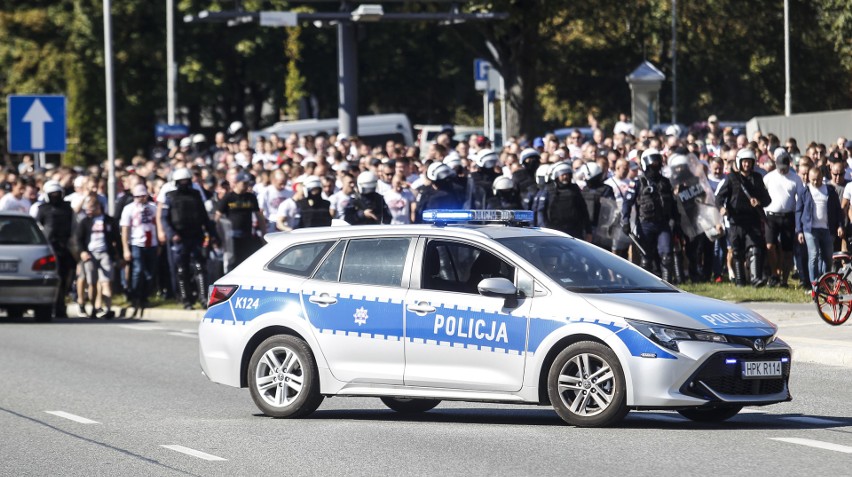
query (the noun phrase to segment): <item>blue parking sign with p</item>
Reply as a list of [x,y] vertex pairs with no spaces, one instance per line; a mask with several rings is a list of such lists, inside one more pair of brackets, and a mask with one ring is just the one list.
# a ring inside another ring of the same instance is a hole
[[35,153],[39,152],[62,153],[66,151],[66,96],[54,95],[11,95],[7,97],[8,124],[8,153]]

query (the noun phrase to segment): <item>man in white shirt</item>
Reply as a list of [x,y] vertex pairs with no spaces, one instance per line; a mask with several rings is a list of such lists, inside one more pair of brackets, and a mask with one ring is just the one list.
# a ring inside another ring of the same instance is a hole
[[131,189],[135,201],[125,207],[120,220],[122,243],[124,254],[124,259],[132,264],[131,291],[131,301],[137,312],[146,306],[148,297],[154,286],[154,272],[156,267],[158,239],[155,218],[157,207],[150,202],[147,188],[143,184],[138,184]]
[[[609,186],[613,191],[617,207],[617,210],[621,211],[623,202],[632,181],[629,177],[630,167],[629,162],[624,159],[618,159],[615,164],[614,168],[613,175],[604,181],[604,185]],[[627,252],[631,242],[629,237],[619,232],[615,234],[612,245],[613,253],[627,259]]]
[[26,183],[22,178],[18,177],[12,184],[11,192],[4,195],[0,199],[0,211],[15,211],[23,213],[28,213],[32,205],[29,199],[23,196],[26,187]]
[[286,187],[286,176],[283,170],[277,169],[272,173],[270,185],[263,190],[258,196],[258,200],[260,209],[267,218],[267,232],[275,232],[278,216],[279,208],[283,202],[293,196],[293,192]]
[[391,224],[410,224],[413,213],[412,204],[414,204],[416,199],[406,183],[403,174],[396,174],[392,180],[392,189],[383,194],[384,199],[392,216]]
[[776,169],[764,176],[764,183],[772,200],[764,210],[766,217],[766,240],[770,270],[772,274],[767,282],[769,286],[787,286],[787,279],[792,263],[792,256],[795,243],[795,211],[797,190],[802,186],[801,178],[790,168],[791,159],[789,154],[784,148],[779,148],[774,151]]
[[333,218],[343,220],[345,209],[354,198],[356,184],[355,179],[352,175],[347,173],[341,179],[341,190],[329,197],[330,206],[330,210]]

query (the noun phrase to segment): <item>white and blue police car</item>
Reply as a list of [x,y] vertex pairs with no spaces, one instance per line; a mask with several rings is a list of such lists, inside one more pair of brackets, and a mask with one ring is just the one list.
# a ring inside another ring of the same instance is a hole
[[551,405],[565,422],[578,426],[604,426],[620,421],[629,410],[670,409],[696,421],[722,421],[734,416],[746,405],[766,405],[790,400],[789,381],[792,348],[776,337],[777,327],[749,309],[683,292],[631,263],[593,245],[553,230],[525,227],[533,219],[528,211],[425,211],[426,225],[327,227],[267,235],[268,244],[212,286],[207,311],[199,329],[201,367],[206,376],[216,383],[247,388],[262,413],[276,417],[302,417],[316,410],[325,396],[375,396],[396,412],[426,412],[445,400]]

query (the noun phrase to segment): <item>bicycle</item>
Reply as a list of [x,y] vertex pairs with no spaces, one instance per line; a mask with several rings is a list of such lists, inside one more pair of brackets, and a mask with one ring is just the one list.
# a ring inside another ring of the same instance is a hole
[[838,269],[835,265],[835,271],[825,273],[818,279],[816,287],[812,292],[812,296],[815,303],[821,319],[830,325],[837,326],[844,324],[852,314],[852,285],[848,279],[852,273],[852,261],[849,254],[842,252],[835,252],[832,257],[835,264],[842,264]]

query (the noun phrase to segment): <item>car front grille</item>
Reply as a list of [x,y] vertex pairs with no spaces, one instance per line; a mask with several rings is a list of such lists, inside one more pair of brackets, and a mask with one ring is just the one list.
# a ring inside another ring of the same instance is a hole
[[[685,394],[709,400],[717,400],[716,396],[706,388],[710,389],[717,394],[744,397],[752,396],[756,397],[776,394],[784,392],[790,373],[790,353],[786,351],[769,351],[761,354],[752,353],[722,352],[712,355],[686,382],[680,390]],[[776,378],[754,379],[742,379],[742,361],[770,361],[781,360],[786,357],[786,362],[782,362],[782,376]],[[735,359],[737,363],[729,364],[725,361]]]

